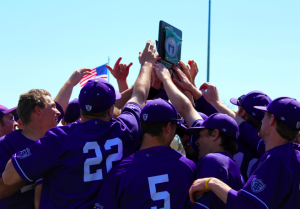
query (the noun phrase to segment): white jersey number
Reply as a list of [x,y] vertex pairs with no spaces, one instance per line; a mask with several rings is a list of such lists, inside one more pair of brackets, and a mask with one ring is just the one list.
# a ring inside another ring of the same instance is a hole
[[[97,168],[96,173],[90,173],[90,166],[92,165],[96,165],[101,163],[103,159],[100,147],[97,142],[87,142],[83,148],[83,152],[88,154],[89,150],[95,150],[96,157],[86,159],[85,163],[84,164],[84,182],[88,182],[98,180],[102,180],[103,176],[102,169],[98,169]],[[109,172],[112,167],[112,162],[121,160],[123,155],[123,145],[121,139],[117,138],[107,140],[104,146],[105,150],[110,150],[112,146],[117,145],[118,147],[118,153],[112,154],[107,157],[106,162],[106,167],[107,173]]]
[[[153,201],[162,200],[164,200],[164,208],[159,208],[162,209],[170,209],[170,194],[166,191],[160,192],[156,192],[156,186],[154,185],[161,183],[169,182],[168,174],[164,174],[164,175],[155,176],[151,177],[148,177],[148,181],[150,190],[150,194]],[[155,207],[151,207],[151,209],[157,209],[156,205]]]
[[[244,155],[244,153],[240,152],[238,153],[236,153],[233,158],[238,166],[240,169],[243,161]],[[254,158],[249,162],[247,172],[247,176],[250,177],[250,173],[253,166],[257,161],[258,159],[256,158]]]

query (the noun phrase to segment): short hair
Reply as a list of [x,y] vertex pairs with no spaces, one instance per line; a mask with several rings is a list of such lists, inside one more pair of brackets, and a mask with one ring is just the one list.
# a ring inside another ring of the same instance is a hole
[[[161,136],[163,132],[163,128],[165,128],[166,127],[168,123],[157,123],[145,122],[141,122],[142,137],[144,134],[148,134],[152,136]],[[176,123],[171,123],[171,127],[177,126],[176,125]]]
[[260,131],[262,123],[250,114],[241,106],[240,105],[240,109],[238,111],[239,113],[243,111],[243,110],[245,111],[247,115],[247,119],[246,121],[250,124],[258,131]]
[[43,89],[32,89],[26,93],[20,95],[20,96],[17,109],[17,113],[23,125],[27,125],[31,120],[31,115],[34,111],[34,108],[37,106],[44,108],[46,103],[46,96],[50,96],[51,98],[51,94],[47,91]]
[[[235,153],[237,149],[237,144],[236,139],[233,138],[219,131],[219,136],[221,139],[221,144],[218,145],[221,146],[224,150],[228,152],[233,156]],[[211,136],[212,136],[212,132],[215,130],[213,129],[208,128],[208,135]]]
[[[286,139],[291,142],[295,140],[295,139],[299,133],[299,131],[295,129],[292,128],[281,121],[282,120],[277,119],[275,115],[274,116],[276,123],[276,130],[281,137],[285,139]],[[271,117],[272,114],[269,112],[267,112],[268,117]]]

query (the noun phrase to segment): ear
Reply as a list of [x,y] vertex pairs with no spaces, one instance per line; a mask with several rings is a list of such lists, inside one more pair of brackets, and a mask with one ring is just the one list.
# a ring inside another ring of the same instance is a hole
[[38,106],[35,106],[34,110],[34,114],[35,113],[39,115],[42,115],[41,110],[42,109]]
[[240,118],[241,116],[244,120],[247,116],[247,114],[245,110],[243,109],[244,110],[240,111]]
[[164,132],[168,134],[171,132],[171,124],[170,121],[164,129]]
[[65,121],[62,119],[61,122],[63,126],[66,126],[67,125]]
[[218,129],[214,129],[211,136],[212,136],[212,140],[215,141],[219,138],[220,134]]
[[269,122],[270,127],[271,126],[275,126],[276,124],[275,116],[273,115],[271,115]]
[[114,108],[114,104],[113,106],[109,108],[108,112],[108,116],[109,118],[113,118]]

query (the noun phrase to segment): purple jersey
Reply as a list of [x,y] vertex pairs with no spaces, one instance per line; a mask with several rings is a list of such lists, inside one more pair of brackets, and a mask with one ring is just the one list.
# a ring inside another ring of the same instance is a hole
[[[0,138],[0,177],[1,177],[7,163],[13,154],[23,150],[28,147],[34,144],[36,142],[27,138],[19,131],[14,131],[9,134]],[[6,198],[0,199],[0,208],[17,208],[15,209],[23,208],[25,209],[30,208],[34,208],[34,181],[29,183],[23,187],[16,193]]]
[[195,103],[195,109],[199,112],[201,112],[207,115],[208,116],[209,116],[213,114],[218,112],[211,104],[207,102],[203,96],[202,95],[199,99],[194,101]]
[[122,161],[119,165],[112,169],[111,173],[106,178],[100,190],[94,209],[107,208],[111,209],[122,208],[148,208],[146,209],[155,208],[185,208],[187,205],[189,189],[195,178],[195,171],[196,167],[194,163],[176,151],[169,147],[161,146],[141,150]]
[[258,161],[258,167],[252,174],[243,189],[239,191],[230,190],[227,199],[227,208],[234,209],[241,209],[239,208],[247,209],[260,208],[267,209],[269,208],[292,209],[300,208],[300,145],[291,143],[287,143],[276,147],[267,151]]
[[[240,170],[236,164],[231,158],[232,158],[230,154],[226,152],[221,152],[219,153],[211,153],[206,155],[200,159],[197,165],[197,179],[201,178],[214,177],[219,179],[228,185],[236,190],[243,188],[244,182]],[[219,208],[217,209],[225,208],[225,204],[211,191],[210,191],[195,199],[195,204],[189,204],[194,208],[201,208],[205,209],[210,208]]]
[[82,123],[73,123],[67,126],[53,128],[48,131],[45,136],[32,146],[13,156],[12,161],[15,168],[24,181],[29,182],[43,174],[43,184],[41,197],[40,208],[86,208],[93,207],[94,203],[103,180],[112,167],[119,163],[122,159],[131,156],[140,137],[140,117],[141,107],[135,103],[127,103],[120,116],[108,122],[99,119],[95,119]]

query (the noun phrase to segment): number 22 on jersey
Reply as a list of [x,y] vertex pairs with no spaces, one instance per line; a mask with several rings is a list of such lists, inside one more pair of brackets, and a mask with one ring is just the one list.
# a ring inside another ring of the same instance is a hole
[[[88,154],[89,150],[94,150],[96,155],[96,157],[86,159],[85,163],[84,164],[84,182],[88,182],[98,180],[102,180],[103,176],[102,169],[97,169],[96,173],[90,173],[90,166],[99,164],[102,162],[103,158],[99,144],[96,141],[92,142],[87,142],[83,148],[83,152]],[[106,150],[110,150],[112,146],[117,145],[118,147],[118,153],[116,153],[109,155],[106,159],[106,169],[107,173],[111,170],[113,161],[118,161],[122,159],[123,155],[123,147],[122,140],[118,138],[114,138],[106,141],[104,148]]]

